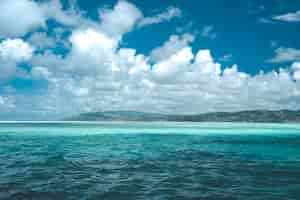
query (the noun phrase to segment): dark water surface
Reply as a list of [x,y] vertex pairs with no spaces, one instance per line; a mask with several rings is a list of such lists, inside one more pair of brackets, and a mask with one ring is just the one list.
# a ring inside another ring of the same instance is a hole
[[251,130],[252,124],[246,127],[222,126],[216,128],[215,124],[203,126],[169,126],[157,125],[153,126],[127,125],[64,125],[50,124],[38,125],[34,124],[26,125],[7,124],[0,126],[0,199],[35,199],[39,200],[56,199],[107,199],[118,200],[153,199],[157,200],[172,199],[226,199],[231,200],[238,199],[273,200],[300,199],[300,130],[294,126],[280,127],[264,126]]

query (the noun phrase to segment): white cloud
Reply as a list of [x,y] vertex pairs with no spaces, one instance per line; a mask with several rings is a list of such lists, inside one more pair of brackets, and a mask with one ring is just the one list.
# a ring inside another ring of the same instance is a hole
[[81,15],[75,9],[71,8],[67,10],[64,10],[60,0],[52,0],[50,1],[39,5],[41,10],[42,10],[43,14],[46,19],[53,19],[60,23],[65,25],[72,26],[78,25],[81,19]]
[[167,58],[171,56],[177,52],[188,46],[188,45],[194,41],[194,36],[190,34],[185,34],[182,36],[174,35],[170,36],[170,39],[164,43],[161,47],[156,48],[150,53],[150,57],[152,61],[159,61]]
[[209,50],[201,50],[197,53],[196,57],[195,62],[199,64],[203,64],[212,63],[213,61],[213,59]]
[[46,19],[53,19],[62,24],[67,25],[76,25],[80,19],[80,15],[74,10],[63,10],[62,6],[59,0],[54,0],[42,3],[38,3],[32,0],[19,0],[15,1],[9,0],[0,0],[0,37],[11,37],[22,36],[27,33],[39,27],[46,27]]
[[3,82],[9,80],[16,73],[17,69],[17,64],[20,62],[24,61],[28,61],[32,56],[34,49],[33,47],[32,47],[27,43],[20,39],[6,39],[0,43],[0,82]]
[[297,10],[299,11],[284,14],[282,15],[275,16],[271,19],[287,22],[300,22],[300,10]]
[[295,61],[299,61],[300,59],[300,50],[292,48],[288,48],[280,47],[281,48],[277,48],[275,51],[276,54],[275,57],[268,60],[266,61],[273,63],[290,62]]
[[141,20],[138,26],[141,27],[153,24],[157,24],[165,21],[169,21],[175,18],[181,17],[181,13],[182,13],[180,9],[175,7],[170,7],[164,12],[151,17],[146,17]]
[[[1,112],[3,107],[11,111],[25,113],[34,116],[55,116],[61,118],[82,112],[109,110],[133,110],[168,113],[195,113],[215,111],[230,111],[258,109],[300,109],[300,68],[297,62],[290,67],[278,71],[262,72],[252,75],[239,71],[237,64],[230,67],[223,67],[214,58],[209,49],[191,49],[194,38],[192,34],[173,35],[160,46],[156,47],[149,55],[140,54],[136,49],[124,48],[120,45],[123,35],[132,30],[141,19],[142,13],[133,5],[125,1],[119,1],[112,9],[100,10],[100,24],[88,24],[74,28],[69,39],[70,49],[66,55],[61,55],[50,50],[38,51],[33,55],[34,48],[20,39],[8,39],[0,43],[0,81],[6,80],[20,70],[18,63],[24,61],[30,62],[32,66],[29,73],[24,72],[24,77],[47,82],[47,87],[41,89],[41,93],[34,95],[24,95],[16,93],[8,94],[1,94]],[[290,49],[286,52],[282,47],[271,62],[293,61],[298,59],[297,51]],[[43,36],[39,35],[35,41],[31,37],[30,42],[38,46],[45,46],[37,42],[47,35],[43,34]]]
[[41,66],[45,67],[50,68],[53,70],[58,71],[60,70],[61,71],[65,69],[67,65],[65,60],[62,55],[59,55],[55,54],[51,51],[46,51],[42,54],[34,54],[31,60],[31,64],[34,66]]
[[16,93],[17,90],[15,90],[17,89],[12,86],[9,85],[7,86],[2,87],[3,92],[6,94],[11,94]]
[[212,39],[212,40],[216,38],[217,34],[216,36],[216,33],[214,33],[214,27],[210,25],[209,26],[205,26],[202,31],[201,35],[202,37]]
[[294,64],[293,62],[291,69],[292,67],[293,73],[293,78],[298,81],[300,81],[300,62],[295,62]]
[[52,48],[56,46],[56,38],[49,37],[46,32],[36,32],[32,34],[28,40],[28,42],[39,49],[43,49]]
[[[236,65],[222,70],[221,65],[213,60],[210,50],[199,50],[194,56],[190,44],[192,39],[187,36],[173,36],[161,46],[156,49],[158,55],[166,55],[153,60],[154,65],[149,63],[149,57],[139,54],[133,49],[119,48],[118,40],[113,40],[99,30],[88,29],[75,31],[71,37],[72,47],[70,54],[65,58],[60,58],[51,54],[44,54],[33,58],[39,65],[44,67],[33,68],[32,73],[35,77],[42,78],[48,81],[49,87],[46,96],[38,98],[39,102],[33,110],[40,110],[44,112],[70,115],[81,112],[105,110],[135,110],[155,112],[180,113],[196,113],[214,111],[230,111],[256,109],[296,109],[300,108],[296,100],[300,98],[299,67],[297,63],[289,69],[282,69],[278,72],[260,73],[254,76],[240,71]],[[175,51],[171,48],[173,43]]]
[[105,33],[91,29],[86,30],[82,30],[74,31],[70,38],[70,42],[72,43],[72,47],[70,55],[67,58],[67,63],[66,70],[73,71],[75,70],[83,74],[96,74],[102,71],[101,76],[103,76],[111,70],[105,66],[110,65],[113,60],[117,46],[118,46],[118,40],[110,37],[105,34]]
[[15,108],[14,100],[13,97],[9,96],[0,96],[0,105],[1,111],[5,111],[8,110],[8,111],[14,108]]
[[115,5],[113,9],[101,9],[99,10],[99,14],[101,21],[100,29],[107,34],[114,37],[118,38],[124,34],[132,30],[132,29],[139,19],[142,18],[142,12],[134,5],[126,1],[120,0],[119,0],[117,4]]
[[41,26],[45,26],[45,21],[43,13],[39,6],[36,2],[29,0],[20,0],[16,1],[6,0],[0,0],[0,36],[17,36],[22,35],[27,32],[37,27]]
[[176,74],[181,73],[187,71],[187,68],[194,56],[193,57],[192,51],[190,47],[185,47],[178,52],[174,54],[170,57],[166,59],[159,62],[153,66],[153,71],[156,77],[165,79],[171,78],[173,79],[178,75]]
[[97,52],[100,48],[106,50],[108,50],[106,49],[112,50],[116,48],[118,43],[119,42],[114,39],[109,37],[105,34],[100,32],[98,32],[92,29],[86,29],[88,30],[80,31],[75,31],[72,35],[70,39],[71,43],[73,44],[73,48],[83,53],[90,53],[94,51],[98,53],[104,53],[102,52]]
[[46,67],[45,67],[36,66],[31,69],[31,74],[34,80],[35,79],[43,79],[48,80],[50,79],[52,75]]
[[0,57],[0,83],[3,82],[5,82],[9,80],[15,75],[16,71],[16,63],[15,63],[11,61],[2,60]]
[[5,103],[4,99],[1,95],[0,97],[0,105],[4,105]]
[[34,49],[33,47],[32,47],[27,43],[20,39],[6,39],[0,43],[0,57],[4,59],[16,61],[22,61],[29,60],[32,56]]

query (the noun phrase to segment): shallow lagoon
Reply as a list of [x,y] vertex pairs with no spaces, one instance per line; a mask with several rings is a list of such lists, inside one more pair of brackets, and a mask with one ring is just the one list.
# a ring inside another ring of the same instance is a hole
[[300,195],[300,125],[294,124],[262,124],[240,123],[135,123],[117,122],[111,123],[77,122],[35,123],[31,122],[17,123],[0,123],[0,199],[133,199],[299,199]]

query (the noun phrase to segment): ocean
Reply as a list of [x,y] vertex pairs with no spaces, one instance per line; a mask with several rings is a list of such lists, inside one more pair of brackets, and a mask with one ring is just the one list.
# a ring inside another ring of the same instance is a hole
[[130,123],[123,122],[113,123],[54,122],[50,123],[39,122],[0,123],[0,199],[66,200],[70,199],[127,200],[151,199],[158,200],[177,200],[193,199],[232,200],[236,199],[247,200],[295,200],[300,199],[300,125],[294,124],[215,123]]

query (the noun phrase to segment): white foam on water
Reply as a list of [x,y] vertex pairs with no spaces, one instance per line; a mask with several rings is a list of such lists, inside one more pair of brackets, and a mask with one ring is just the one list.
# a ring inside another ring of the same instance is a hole
[[300,124],[251,123],[206,123],[184,122],[81,122],[71,121],[65,122],[59,121],[55,122],[51,121],[29,121],[17,122],[11,121],[9,122],[0,122],[0,134],[3,133],[39,135],[61,135],[65,136],[84,135],[116,134],[169,134],[192,135],[209,135],[213,134],[232,135],[240,135],[257,134],[261,135],[286,134],[300,134]]

